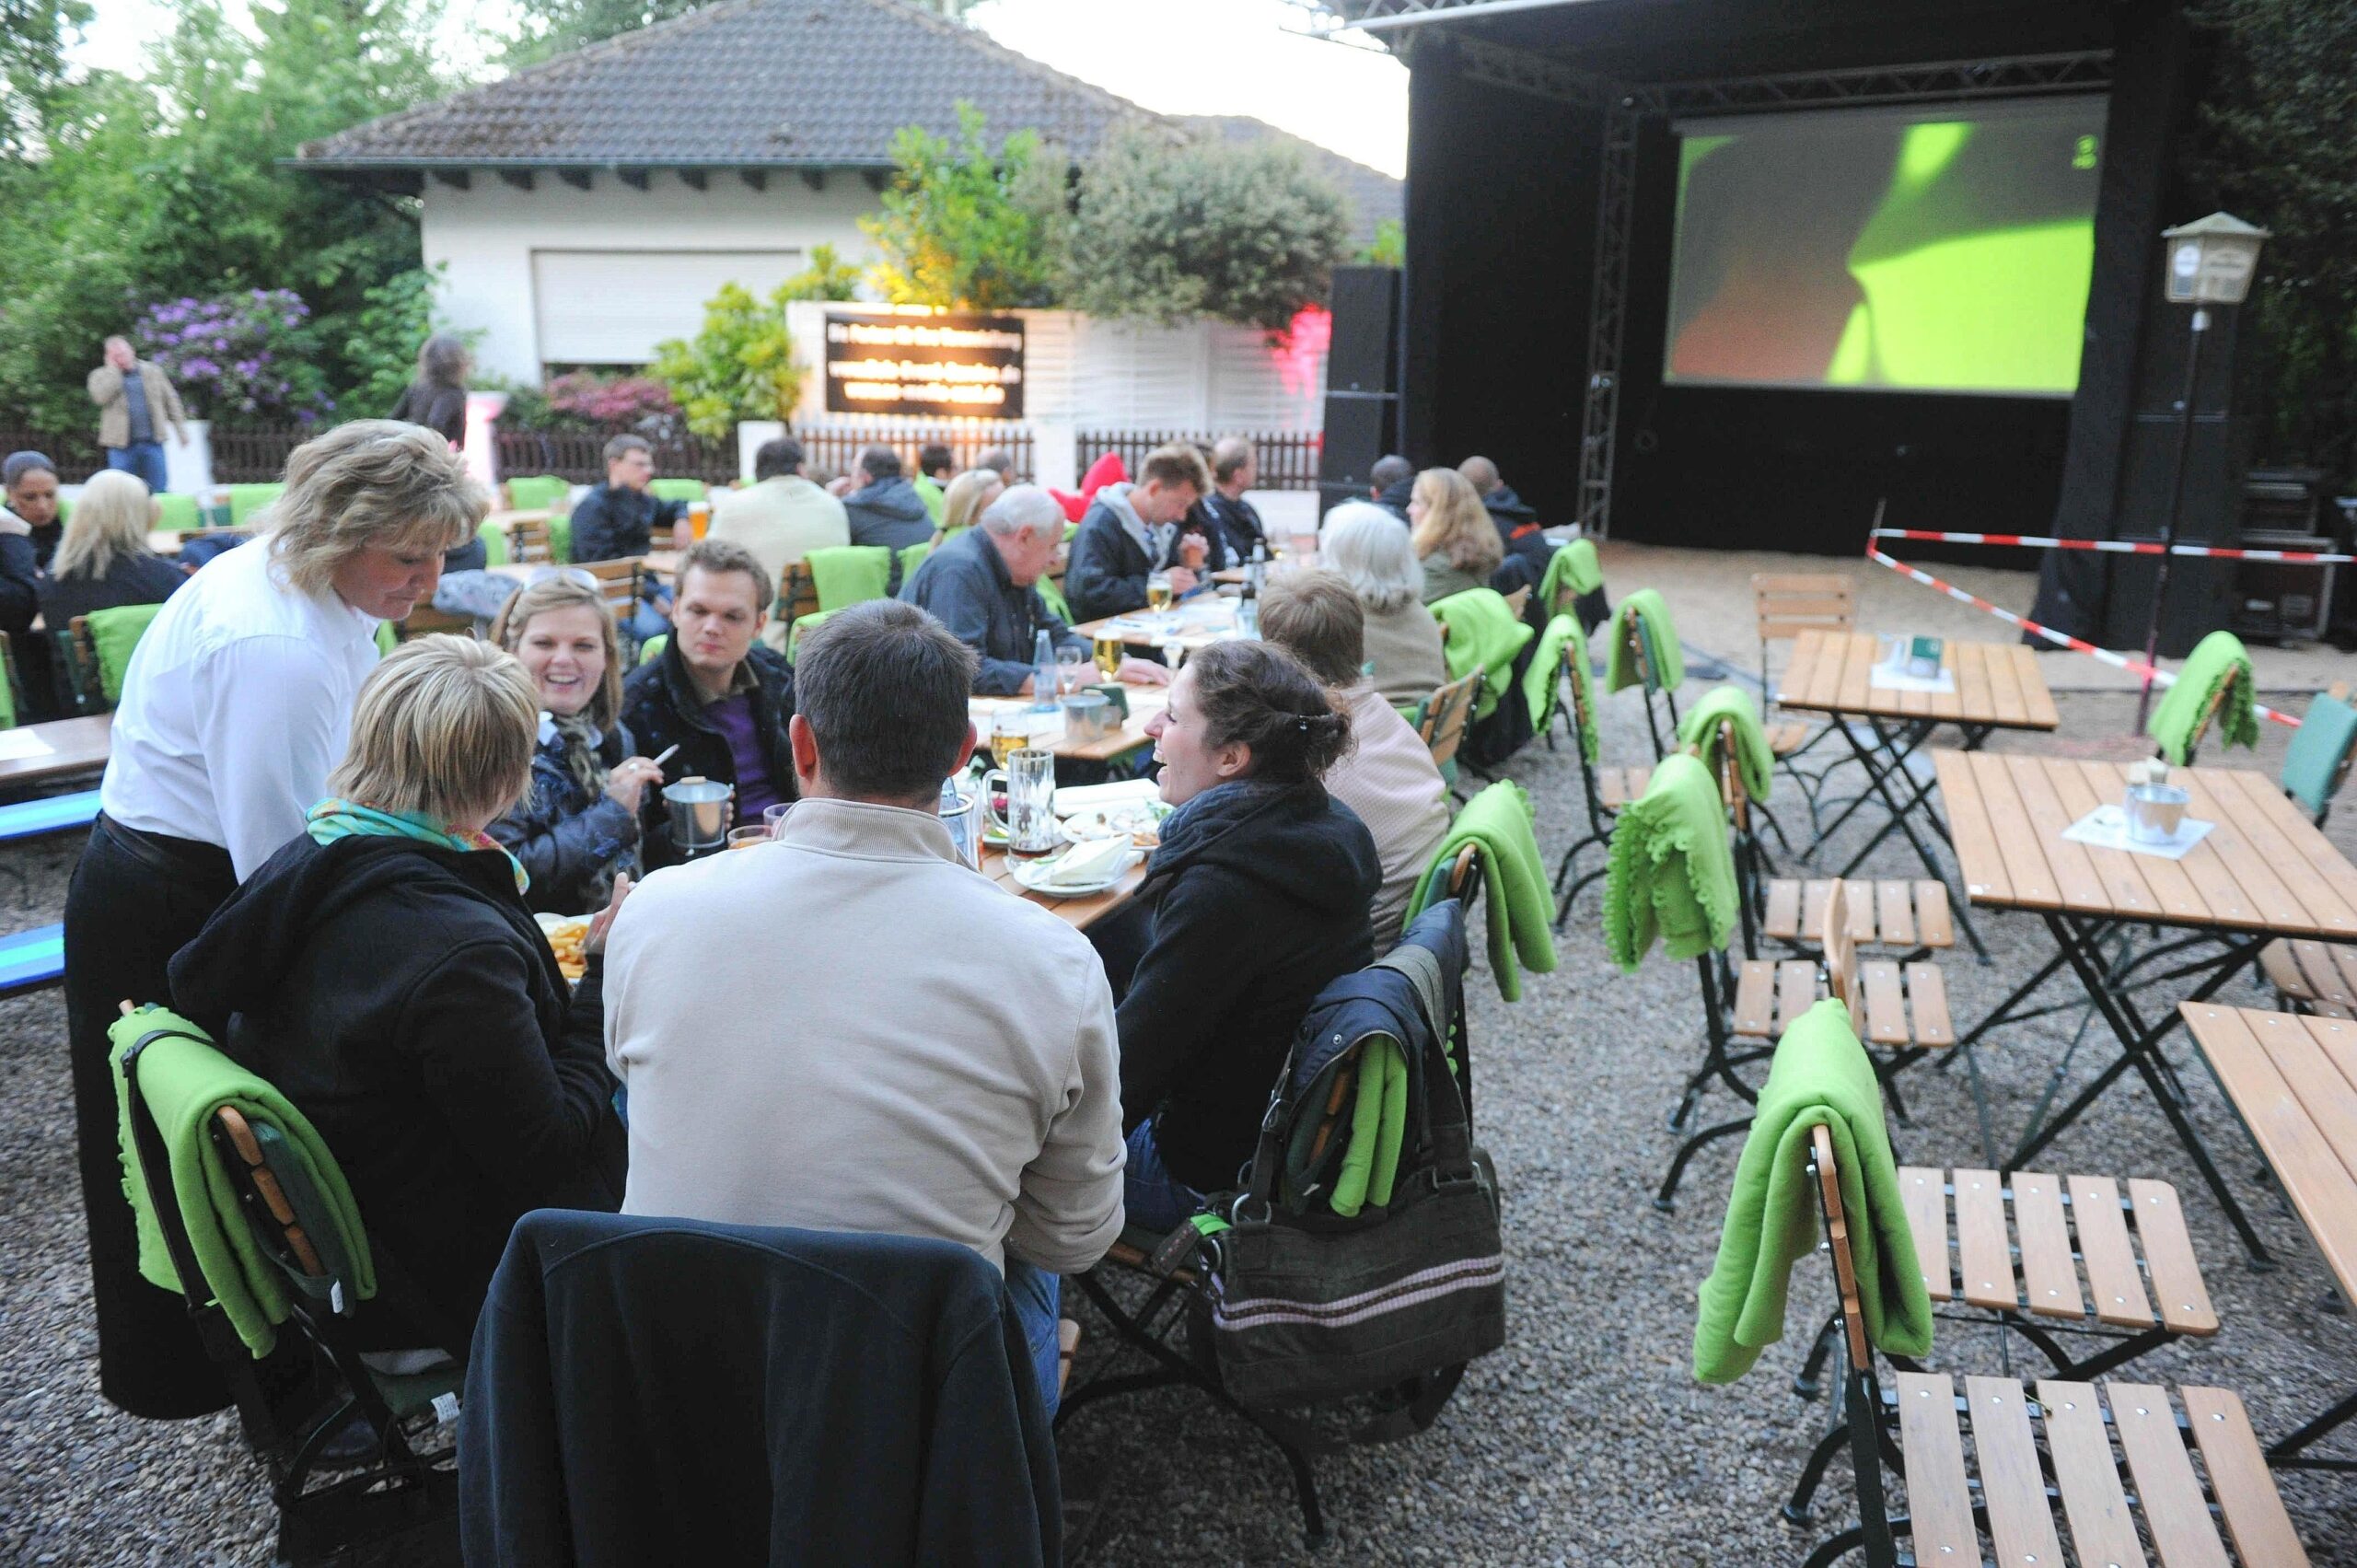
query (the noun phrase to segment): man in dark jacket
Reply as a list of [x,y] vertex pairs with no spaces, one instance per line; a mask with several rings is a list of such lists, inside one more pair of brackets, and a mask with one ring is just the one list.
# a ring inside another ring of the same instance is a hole
[[1520,556],[1529,566],[1519,577],[1534,585],[1542,579],[1549,559],[1557,546],[1545,536],[1536,512],[1522,501],[1513,487],[1504,483],[1494,463],[1483,456],[1466,458],[1457,470],[1473,487],[1487,510],[1510,557]]
[[1403,522],[1409,521],[1408,513],[1416,470],[1406,458],[1394,454],[1379,458],[1370,471],[1371,497],[1376,504],[1390,511]]
[[1250,560],[1256,546],[1267,546],[1266,529],[1256,509],[1244,496],[1257,482],[1257,453],[1249,438],[1238,436],[1223,438],[1213,448],[1211,468],[1213,489],[1203,496],[1199,509],[1218,530],[1231,563],[1243,564]]
[[[902,589],[900,598],[927,610],[981,656],[973,690],[984,696],[1030,695],[1034,689],[1033,659],[1038,632],[1048,631],[1053,647],[1087,649],[1088,645],[1047,608],[1034,587],[1053,558],[1064,528],[1062,509],[1044,489],[1023,484],[1005,493],[982,512],[977,527],[963,531],[932,552]],[[1168,672],[1152,662],[1124,657],[1119,678],[1144,684],[1166,683]]]
[[[786,727],[794,711],[792,666],[755,639],[774,588],[756,560],[740,547],[708,539],[694,545],[681,560],[675,619],[677,628],[660,656],[632,672],[624,685],[623,721],[647,756],[658,756],[676,744],[679,749],[663,765],[667,781],[700,777],[729,784],[736,788],[735,819],[739,825],[759,824],[767,807],[796,797]],[[650,870],[686,858],[671,839],[668,808],[659,790],[648,790],[642,809],[643,861]]]
[[[610,439],[604,449],[607,482],[589,490],[570,512],[572,562],[587,563],[627,559],[644,555],[656,546],[657,536],[668,546],[671,529],[685,515],[685,503],[660,499],[648,493],[655,472],[651,445],[642,437],[626,434]],[[670,595],[649,579],[628,631],[634,641],[643,642],[667,631]]]
[[900,456],[889,447],[872,446],[862,451],[856,467],[863,483],[843,500],[853,545],[882,546],[896,551],[930,540],[935,523],[917,488],[903,475]]
[[1071,545],[1063,592],[1077,621],[1085,622],[1144,608],[1149,575],[1167,568],[1174,594],[1182,595],[1193,589],[1207,550],[1201,541],[1183,549],[1177,524],[1211,487],[1209,471],[1193,446],[1177,442],[1151,452],[1141,465],[1139,482],[1109,484],[1098,491]]

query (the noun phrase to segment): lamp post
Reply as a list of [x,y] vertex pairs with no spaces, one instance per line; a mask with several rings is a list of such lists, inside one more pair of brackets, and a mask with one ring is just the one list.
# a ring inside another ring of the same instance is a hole
[[2142,677],[2134,731],[2142,732],[2148,712],[2165,597],[2170,579],[2204,338],[2210,324],[2208,306],[2239,306],[2247,296],[2267,232],[2222,212],[2165,230],[2165,297],[2173,303],[2191,304],[2184,389],[2177,405],[2178,427],[2172,470],[2170,494],[2143,654],[2147,672]]

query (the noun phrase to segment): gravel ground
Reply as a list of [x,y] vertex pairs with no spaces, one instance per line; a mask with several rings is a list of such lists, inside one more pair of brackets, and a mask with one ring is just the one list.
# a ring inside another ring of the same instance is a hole
[[[1694,1289],[1711,1261],[1737,1144],[1722,1143],[1696,1161],[1673,1214],[1648,1201],[1675,1144],[1662,1120],[1700,1048],[1693,970],[1655,958],[1629,978],[1603,959],[1593,889],[1576,909],[1556,973],[1527,981],[1523,1002],[1504,1005],[1484,972],[1471,985],[1480,1138],[1493,1154],[1508,1203],[1509,1344],[1476,1365],[1434,1430],[1415,1439],[1318,1463],[1338,1562],[1794,1563],[1840,1520],[1846,1463],[1830,1476],[1813,1530],[1785,1526],[1775,1511],[1828,1412],[1792,1395],[1787,1379],[1804,1347],[1788,1342],[1737,1387],[1704,1389],[1688,1374]],[[62,1004],[54,993],[1,1004],[0,1202],[0,1562],[75,1564],[265,1563],[271,1529],[259,1470],[241,1456],[230,1416],[168,1425],[123,1418],[98,1398],[73,1166]],[[2177,1183],[2223,1326],[2219,1337],[2155,1352],[2132,1370],[2142,1381],[2214,1383],[2241,1391],[2263,1436],[2279,1435],[2357,1381],[2357,1320],[2324,1308],[2330,1281],[2294,1215],[2254,1183],[2247,1152],[2223,1161],[2282,1265],[2266,1276],[2248,1271],[2223,1218],[2142,1088],[2121,1086],[2061,1137],[2049,1158],[2054,1169],[2162,1177]],[[1285,1471],[1256,1434],[1196,1396],[1159,1390],[1085,1410],[1062,1434],[1070,1490],[1105,1501],[1086,1556],[1093,1563],[1307,1562]],[[1977,1019],[2049,951],[2043,927],[2026,916],[1991,915],[1981,924],[1995,961],[1980,968],[1960,950],[1945,966],[1956,1016]],[[2017,1128],[2067,1043],[2073,1020],[2044,1019],[2011,1030],[1982,1056],[2002,1133]],[[1939,1165],[1975,1159],[1971,1105],[1958,1076],[1915,1071],[1907,1081],[1913,1123],[1897,1130],[1902,1157]],[[2357,1568],[2357,1482],[2294,1474],[2281,1484],[2315,1562]],[[1538,802],[1541,845],[1562,846],[1584,817],[1572,754],[1535,749],[1510,767]],[[2062,697],[2065,742],[2084,752],[2121,750],[2133,697],[2077,691]],[[9,851],[31,887],[8,917],[17,926],[57,919],[71,850]],[[2003,1371],[2006,1349],[1993,1330],[1942,1323],[1934,1362],[1950,1370]],[[2205,1074],[2189,1070],[2198,1119],[2221,1151],[2238,1150],[2241,1132]],[[1631,695],[1608,701],[1607,761],[1636,761],[1646,749]],[[1794,1278],[1794,1331],[1830,1307],[1827,1272],[1805,1264]],[[1678,574],[1661,577],[1682,618],[1734,593],[1724,565],[1689,600]],[[2258,768],[2280,763],[2283,734],[2265,726]],[[2335,842],[2357,852],[2357,807],[2335,823]],[[1091,1318],[1086,1359],[1111,1342],[1104,1326]],[[2273,1005],[2240,983],[2223,1000]],[[1877,870],[1910,873],[1887,845]]]

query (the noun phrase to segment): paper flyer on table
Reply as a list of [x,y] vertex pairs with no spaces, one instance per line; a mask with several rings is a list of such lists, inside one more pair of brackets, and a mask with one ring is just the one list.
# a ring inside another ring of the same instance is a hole
[[0,730],[0,761],[29,759],[55,755],[55,748],[38,735],[22,728]]
[[1889,664],[1876,664],[1870,668],[1870,685],[1872,689],[1935,694],[1952,694],[1956,689],[1953,672],[1944,668],[1936,677],[1926,678],[1910,675]]
[[2062,831],[2063,839],[2099,848],[2111,849],[2177,861],[2203,840],[2212,829],[2213,823],[2189,818],[2181,820],[2175,837],[2164,842],[2140,842],[2130,838],[2125,809],[2117,804],[2098,807]]

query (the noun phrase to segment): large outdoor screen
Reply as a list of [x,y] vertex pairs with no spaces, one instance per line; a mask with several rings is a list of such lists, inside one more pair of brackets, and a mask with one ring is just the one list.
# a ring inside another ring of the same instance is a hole
[[1670,383],[2066,396],[2076,389],[2090,274],[2105,103],[2096,97],[1930,109],[1822,110],[1682,122],[1665,377]]

